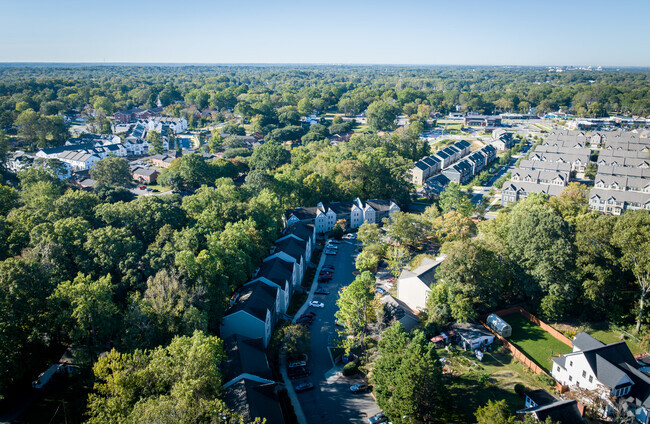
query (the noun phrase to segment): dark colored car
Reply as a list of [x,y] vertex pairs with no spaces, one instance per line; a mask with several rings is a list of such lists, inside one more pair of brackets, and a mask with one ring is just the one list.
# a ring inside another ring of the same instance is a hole
[[320,295],[328,295],[330,292],[328,290],[322,289],[318,289],[313,293]]
[[295,391],[299,393],[302,392],[313,389],[314,387],[312,383],[308,382],[307,383],[303,383],[298,385],[295,387]]
[[308,317],[312,318],[315,317],[315,313],[313,312],[308,312],[303,314],[299,317],[301,318]]

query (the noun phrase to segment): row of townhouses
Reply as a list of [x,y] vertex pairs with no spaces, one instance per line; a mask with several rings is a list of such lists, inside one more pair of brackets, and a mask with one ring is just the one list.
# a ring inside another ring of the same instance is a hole
[[606,139],[605,145],[600,151],[597,161],[598,169],[594,184],[589,196],[589,206],[593,210],[609,214],[619,215],[626,210],[645,209],[650,209],[650,139],[637,137],[635,133],[623,137]]
[[543,193],[553,197],[561,194],[571,178],[571,172],[584,172],[593,152],[597,154],[596,164],[598,169],[593,188],[590,192],[589,203],[591,209],[610,214],[619,214],[628,209],[650,209],[650,190],[648,177],[650,165],[650,139],[635,132],[600,132],[592,134],[576,131],[553,131],[529,156],[530,160],[522,160],[518,168],[513,173],[510,180],[504,184],[502,191],[502,206],[526,198],[531,193]]
[[240,413],[246,422],[251,422],[257,418],[266,418],[268,423],[284,423],[283,417],[278,403],[277,384],[273,379],[267,360],[265,352],[277,321],[285,315],[292,295],[301,282],[315,246],[316,236],[314,224],[296,223],[286,227],[282,237],[278,238],[270,255],[264,259],[252,280],[245,284],[231,297],[230,306],[222,319],[220,335],[223,340],[227,359],[223,368],[225,373],[224,400],[231,410]]
[[111,155],[119,157],[130,157],[147,155],[149,151],[149,145],[146,139],[149,131],[158,131],[162,136],[163,151],[167,152],[169,148],[169,137],[172,133],[177,134],[187,130],[187,121],[182,118],[155,117],[147,120],[142,120],[133,124],[125,125],[126,131],[124,143],[119,135],[107,134],[85,134],[78,138],[70,139],[62,146],[41,149],[34,156],[21,152],[15,152],[8,161],[8,168],[16,172],[35,165],[45,166],[47,160],[54,159],[60,161],[67,171],[59,174],[63,178],[69,177],[71,172],[85,171],[91,169],[94,163]]
[[383,219],[400,210],[399,206],[391,199],[372,199],[364,202],[357,198],[353,201],[345,202],[336,202],[323,204],[321,201],[314,207],[301,207],[289,210],[284,214],[283,219],[285,225],[290,225],[301,222],[314,225],[316,233],[320,234],[332,230],[338,220],[345,220],[347,228],[354,229],[359,227],[364,223],[381,223]]
[[590,136],[582,132],[574,131],[551,131],[543,142],[536,147],[534,151],[529,154],[529,159],[521,160],[519,166],[511,174],[511,178],[502,186],[502,205],[506,206],[510,203],[527,198],[532,193],[543,193],[553,197],[561,194],[571,179],[571,173],[584,172],[591,158],[590,142],[600,143],[601,135],[595,134]]
[[471,181],[473,177],[489,166],[493,162],[496,160],[497,150],[493,145],[487,145],[482,148],[470,154],[456,163],[442,170],[440,174],[428,179],[423,186],[423,190],[427,195],[436,197],[440,195],[450,182],[461,184],[465,184]]
[[[289,318],[286,314],[292,295],[301,285],[315,246],[317,233],[330,231],[338,219],[346,219],[349,228],[356,228],[364,222],[372,223],[399,210],[393,200],[370,200],[364,203],[359,198],[351,202],[341,202],[326,204],[319,203],[316,208],[298,208],[300,219],[290,210],[284,216],[285,230],[282,236],[276,240],[269,256],[265,258],[251,280],[242,286],[231,298],[230,305],[223,318],[220,333],[224,342],[227,358],[225,366],[224,400],[231,409],[241,414],[247,423],[258,417],[266,419],[268,423],[284,423],[278,401],[277,388],[264,353],[276,324],[280,319]],[[301,214],[305,209],[314,210],[313,215]]]
[[441,170],[450,166],[470,153],[470,143],[465,140],[461,140],[439,151],[433,155],[425,157],[415,163],[411,171],[412,181],[414,185],[421,185],[429,178],[440,173]]

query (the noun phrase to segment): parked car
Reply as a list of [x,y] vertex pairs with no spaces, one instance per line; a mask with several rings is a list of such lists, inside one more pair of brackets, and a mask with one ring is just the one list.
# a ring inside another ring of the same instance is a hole
[[313,389],[314,387],[312,383],[308,382],[307,383],[303,383],[298,385],[295,387],[295,391],[299,393],[302,392]]
[[324,271],[333,272],[335,269],[334,265],[324,265],[321,271]]
[[307,312],[303,314],[299,317],[302,318],[307,317],[314,318],[316,314],[313,312]]
[[322,289],[318,289],[313,293],[321,295],[328,295],[330,292],[328,290]]
[[329,243],[336,244],[340,244],[340,241],[338,240],[329,240]]
[[335,322],[334,322],[336,326],[338,326],[343,327],[343,326],[339,321],[338,319],[335,319]]
[[294,361],[288,363],[288,367],[289,369],[302,367],[306,367],[307,364],[306,361]]
[[289,370],[289,375],[290,379],[294,379],[301,378],[308,376],[312,373],[305,368],[301,368],[299,369]]
[[324,253],[327,255],[336,255],[337,253],[336,251],[328,250],[327,249]]
[[365,383],[358,383],[351,386],[350,387],[350,391],[353,393],[360,393],[364,392],[368,390],[368,384],[364,382]]
[[384,412],[380,412],[369,418],[368,419],[369,424],[377,424],[384,423],[388,422],[388,418],[386,416]]
[[315,301],[311,301],[309,304],[310,307],[323,308],[324,308],[324,304],[321,302]]
[[296,321],[296,323],[305,325],[310,326],[313,321],[313,319],[308,317],[304,317],[306,318],[301,318]]
[[378,287],[376,289],[377,293],[381,294],[382,295],[386,293],[386,290],[382,289],[384,288]]
[[386,289],[390,290],[391,289],[393,288],[393,284],[391,283],[386,283],[385,285]]
[[147,187],[143,185],[142,185],[138,187],[140,190],[146,190]]

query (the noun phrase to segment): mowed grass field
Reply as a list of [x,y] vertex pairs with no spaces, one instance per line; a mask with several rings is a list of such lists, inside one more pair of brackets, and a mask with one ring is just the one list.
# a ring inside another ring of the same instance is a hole
[[514,344],[526,355],[546,371],[549,371],[552,367],[551,357],[571,352],[572,350],[569,346],[556,339],[550,334],[521,315],[517,313],[505,316],[502,318],[512,326],[512,336],[506,339]]

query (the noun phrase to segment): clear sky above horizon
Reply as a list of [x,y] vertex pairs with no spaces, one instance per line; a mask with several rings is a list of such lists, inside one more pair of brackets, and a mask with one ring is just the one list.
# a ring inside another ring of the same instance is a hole
[[650,0],[590,1],[574,0],[535,2],[524,0],[462,1],[414,0],[392,1],[350,1],[334,0],[323,2],[284,0],[195,1],[145,0],[82,1],[76,0],[0,0],[3,17],[0,32],[0,62],[271,63],[341,63],[418,64],[650,66],[650,27],[647,22],[650,11]]

